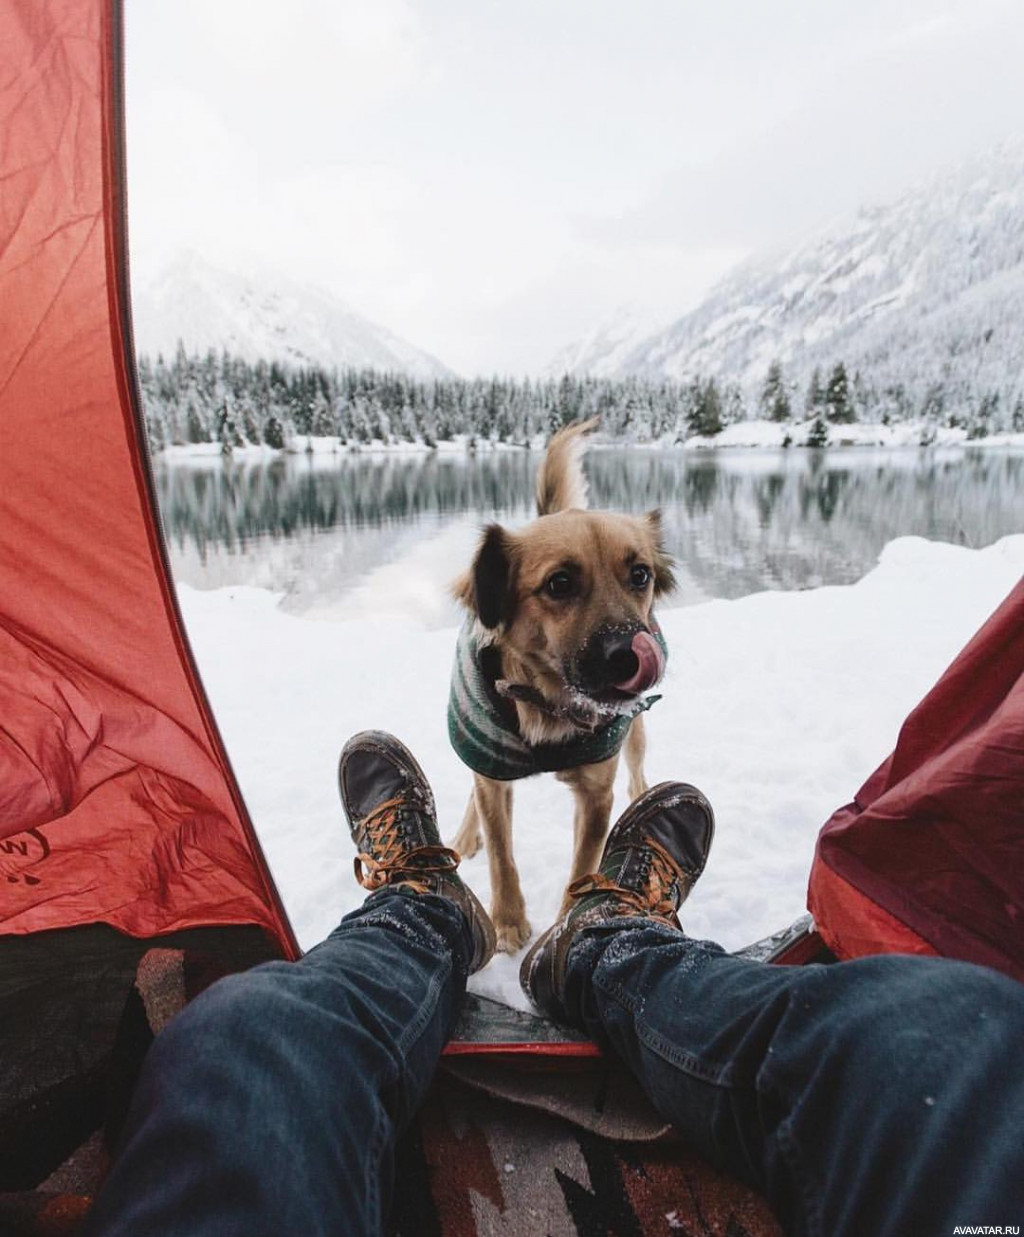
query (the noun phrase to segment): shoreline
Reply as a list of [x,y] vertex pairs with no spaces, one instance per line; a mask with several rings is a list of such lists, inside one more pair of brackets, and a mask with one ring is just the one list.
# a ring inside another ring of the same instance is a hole
[[[588,440],[588,450],[627,449],[645,451],[677,450],[697,454],[724,451],[847,451],[859,449],[926,450],[933,448],[1024,448],[1024,432],[999,433],[980,438],[969,438],[965,428],[937,427],[918,422],[885,425],[878,423],[857,423],[829,426],[829,442],[811,446],[805,441],[812,423],[785,423],[750,421],[729,426],[713,438],[693,437],[681,441],[671,434],[654,440],[603,439],[599,432]],[[215,459],[237,462],[304,456],[348,457],[394,455],[423,456],[541,452],[547,440],[541,437],[522,443],[499,442],[462,435],[433,444],[412,441],[352,443],[335,436],[322,437],[302,435],[291,439],[284,448],[272,448],[264,444],[250,444],[225,450],[219,442],[172,445],[152,452],[154,462],[170,464]]]

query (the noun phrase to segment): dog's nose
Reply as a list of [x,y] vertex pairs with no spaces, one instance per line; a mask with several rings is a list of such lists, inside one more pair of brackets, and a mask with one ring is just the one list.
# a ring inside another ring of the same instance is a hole
[[658,681],[664,669],[664,657],[654,637],[643,628],[605,628],[592,636],[579,662],[581,677],[587,688],[600,691],[611,687],[632,695],[642,692]]
[[639,670],[639,659],[632,646],[636,629],[601,629],[591,637],[580,660],[580,668],[584,681],[594,689],[602,689],[633,678]]
[[617,636],[610,641],[604,652],[604,665],[608,683],[616,683],[632,679],[639,671],[639,659],[633,649],[632,644],[633,638],[631,633],[629,636]]

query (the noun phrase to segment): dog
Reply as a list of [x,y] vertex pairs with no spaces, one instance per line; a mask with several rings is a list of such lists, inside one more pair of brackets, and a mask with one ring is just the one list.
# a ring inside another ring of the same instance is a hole
[[653,615],[654,601],[674,589],[673,561],[664,548],[659,511],[639,516],[588,510],[582,459],[586,435],[597,426],[597,418],[562,429],[550,440],[536,482],[538,519],[514,532],[493,523],[484,529],[471,568],[453,584],[453,596],[468,612],[458,642],[448,712],[449,735],[456,752],[474,773],[474,787],[453,849],[470,858],[485,839],[492,887],[492,914],[499,950],[514,954],[532,935],[512,849],[512,781],[547,770],[570,787],[575,798],[574,849],[569,882],[596,870],[609,824],[619,752],[624,746],[631,801],[647,789],[643,768],[646,743],[642,714],[659,696],[642,696],[662,678],[668,651]]

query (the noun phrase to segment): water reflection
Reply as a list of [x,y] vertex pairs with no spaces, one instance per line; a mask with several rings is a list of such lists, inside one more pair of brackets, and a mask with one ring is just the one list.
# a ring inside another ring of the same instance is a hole
[[[712,597],[734,597],[767,588],[791,589],[852,582],[873,566],[884,543],[905,533],[979,547],[1024,527],[1024,453],[1007,450],[808,451],[687,453],[679,450],[593,450],[587,464],[593,505],[628,511],[661,508],[667,543],[682,565],[681,604]],[[462,563],[476,524],[489,519],[520,522],[531,517],[537,456],[515,451],[468,458],[454,455],[287,457],[264,463],[201,462],[158,466],[158,487],[176,575],[199,587],[248,582],[287,592],[289,609],[302,611],[342,597],[368,571],[406,555],[412,542],[435,537],[457,525],[467,530],[435,564],[439,588]]]

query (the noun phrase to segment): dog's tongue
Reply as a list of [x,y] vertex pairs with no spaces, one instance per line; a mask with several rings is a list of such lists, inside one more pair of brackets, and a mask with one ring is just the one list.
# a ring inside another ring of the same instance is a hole
[[648,632],[638,632],[633,639],[631,648],[638,661],[638,669],[630,678],[616,683],[614,687],[621,691],[636,694],[643,692],[655,684],[663,674],[665,659],[661,647],[655,638]]

